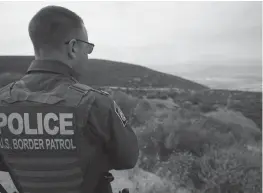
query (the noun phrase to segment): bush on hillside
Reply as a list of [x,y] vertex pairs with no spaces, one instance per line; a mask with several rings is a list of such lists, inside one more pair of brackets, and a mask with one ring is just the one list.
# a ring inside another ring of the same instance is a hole
[[203,156],[199,157],[187,152],[181,152],[173,153],[168,161],[164,162],[157,162],[151,171],[164,179],[171,181],[176,187],[184,187],[193,192],[200,193],[240,193],[257,193],[261,192],[262,185],[261,184],[262,176],[261,153],[254,153],[240,146],[231,146],[227,148],[215,148],[209,147],[208,151]]
[[201,112],[206,113],[214,111],[218,110],[217,109],[214,105],[210,104],[201,104],[200,107]]
[[178,95],[179,94],[175,91],[170,91],[169,93],[168,91],[168,95],[167,93],[168,97],[169,97],[173,99],[175,99]]
[[261,131],[262,127],[262,103],[261,99],[257,99],[257,101],[248,100],[244,101],[244,100],[237,103],[231,103],[228,107],[229,109],[233,109],[233,110],[242,112],[242,114],[252,120],[257,124]]
[[[234,193],[257,193],[261,188],[261,152],[257,152],[249,151],[243,144],[243,142],[253,140],[251,136],[247,138],[243,135],[236,135],[237,130],[232,131],[232,127],[222,123],[221,127],[227,127],[223,129],[212,128],[208,129],[209,124],[207,125],[197,122],[191,125],[188,112],[186,111],[168,115],[164,120],[165,124],[152,123],[157,125],[148,124],[149,129],[143,130],[142,134],[138,136],[143,142],[141,147],[143,158],[140,162],[140,167],[146,170],[154,173],[171,182],[177,187],[184,187],[198,193],[212,193],[216,192],[221,193],[229,192]],[[167,159],[161,159],[164,154],[169,155]],[[239,125],[239,133],[242,132]]]
[[172,112],[165,111],[169,114],[158,114],[160,119],[163,115],[163,120],[157,119],[154,114],[149,121],[144,123],[143,129],[138,133],[138,137],[141,141],[140,146],[144,154],[150,156],[158,156],[161,161],[167,160],[173,152],[188,152],[195,156],[200,157],[206,154],[208,147],[213,147],[217,149],[229,147],[235,144],[242,145],[248,143],[256,143],[256,139],[253,133],[245,132],[240,125],[234,125],[224,124],[215,120],[206,118],[200,119],[200,115],[183,110]]
[[191,154],[192,153],[186,152],[179,152],[177,153],[173,153],[169,160],[166,162],[159,162],[156,166],[154,172],[155,173],[159,176],[165,179],[169,179],[172,183],[173,182],[176,187],[186,187],[189,189],[194,189],[192,182],[192,181],[189,174],[192,166],[196,157]]
[[169,98],[167,94],[162,92],[159,92],[157,98],[164,100],[167,100]]
[[146,94],[147,99],[160,99],[165,100],[169,98],[168,93],[164,91],[153,91]]
[[156,97],[156,93],[154,92],[150,92],[146,94],[146,98],[149,99],[155,99]]
[[199,167],[198,176],[200,181],[204,182],[202,189],[206,192],[229,192],[238,193],[243,192],[256,193],[261,192],[262,172],[261,174],[262,169],[261,154],[251,152],[241,146],[232,146],[231,148],[223,149],[211,149],[209,153],[199,159],[196,160],[196,165],[200,166]]
[[162,109],[166,108],[166,105],[162,103],[157,103],[156,106],[157,107],[160,109]]
[[197,105],[202,104],[203,101],[201,97],[196,95],[193,95],[189,96],[186,100],[191,102],[193,105]]
[[143,99],[139,99],[139,101],[133,111],[132,116],[132,121],[133,126],[139,126],[146,125],[154,114],[155,112],[152,105],[149,101]]

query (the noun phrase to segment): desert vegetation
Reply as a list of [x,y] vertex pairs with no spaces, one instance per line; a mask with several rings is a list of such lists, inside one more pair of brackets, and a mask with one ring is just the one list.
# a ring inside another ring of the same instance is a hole
[[[138,137],[140,149],[140,158],[137,164],[137,169],[131,170],[130,175],[140,175],[135,172],[139,169],[155,174],[162,181],[161,185],[147,185],[151,187],[140,186],[133,192],[154,192],[158,193],[171,192],[180,192],[184,191],[198,193],[261,193],[262,167],[261,131],[258,125],[249,119],[246,115],[236,111],[235,106],[239,102],[243,105],[250,105],[249,101],[244,97],[232,93],[236,98],[230,99],[230,94],[220,92],[218,97],[214,91],[207,91],[202,93],[193,93],[177,92],[160,94],[159,91],[154,94],[142,96],[142,91],[137,92],[139,97],[135,97],[137,93],[125,90],[121,91],[117,89],[111,92],[113,97],[121,107],[128,118]],[[250,93],[245,94],[250,95],[251,103],[254,103],[256,98],[259,104],[261,103],[260,99]],[[241,100],[234,103],[230,100]],[[226,114],[226,118],[223,117],[221,113]],[[211,97],[204,94],[211,93]],[[242,107],[247,110],[250,108]],[[242,101],[246,99],[245,103]]]

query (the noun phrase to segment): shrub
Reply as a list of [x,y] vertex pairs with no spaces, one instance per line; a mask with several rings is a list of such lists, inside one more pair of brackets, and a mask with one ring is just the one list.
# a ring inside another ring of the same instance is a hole
[[168,179],[173,182],[176,187],[186,187],[190,189],[194,188],[191,180],[189,175],[191,171],[190,170],[196,157],[191,154],[192,153],[184,152],[177,152],[179,153],[174,153],[167,162],[163,162],[156,165],[155,173],[165,179]]
[[148,93],[147,92],[146,98],[149,99],[153,99],[157,98],[156,95],[156,93],[152,92]]
[[177,96],[178,95],[176,91],[171,91],[168,93],[168,97],[173,98],[171,99],[175,99]]
[[200,193],[206,192],[207,193],[251,193],[257,193],[261,192],[262,185],[261,184],[262,176],[261,153],[254,153],[249,151],[241,146],[236,145],[226,148],[216,148],[211,146],[204,156],[199,157],[187,152],[181,152],[173,153],[168,161],[156,163],[153,169],[154,173],[162,178],[170,181],[177,187],[185,187],[193,192]]
[[140,99],[143,99],[144,97],[145,96],[141,95],[137,97]]
[[149,102],[150,101],[144,100],[140,100],[137,104],[133,111],[133,122],[138,126],[142,125],[147,123],[154,114],[155,113],[152,106]]
[[202,103],[202,100],[199,96],[195,95],[191,95],[193,96],[190,96],[187,100],[191,102],[193,105],[197,105]]
[[196,161],[199,166],[198,176],[200,180],[204,182],[204,186],[202,188],[202,192],[229,192],[234,193],[245,192],[256,193],[261,192],[261,172],[262,168],[261,161],[261,154],[255,154],[250,152],[246,149],[241,146],[233,146],[232,148],[224,149],[211,149],[211,151]]
[[161,109],[167,108],[165,107],[167,106],[162,103],[157,103],[156,106],[157,107]]
[[164,100],[168,99],[168,95],[164,93],[160,92],[158,95],[158,98]]
[[212,104],[201,104],[200,107],[201,112],[206,113],[213,111],[216,111],[217,110],[216,106],[215,106]]

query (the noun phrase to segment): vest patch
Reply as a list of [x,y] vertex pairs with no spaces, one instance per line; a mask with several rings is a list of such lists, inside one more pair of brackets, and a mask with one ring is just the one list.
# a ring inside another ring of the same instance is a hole
[[69,107],[46,107],[40,106],[42,107],[33,106],[35,107],[18,108],[20,107],[1,107],[0,112],[0,149],[10,151],[67,151],[65,152],[77,150],[75,137],[76,136],[75,121],[75,116],[74,109]]
[[117,114],[121,121],[124,127],[126,126],[127,122],[127,120],[124,114],[120,108],[114,100],[114,109],[116,114]]

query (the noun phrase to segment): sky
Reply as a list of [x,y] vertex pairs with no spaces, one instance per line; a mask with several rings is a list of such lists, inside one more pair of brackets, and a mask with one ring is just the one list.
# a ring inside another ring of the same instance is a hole
[[[117,1],[113,2],[63,2],[59,1],[55,2],[50,1],[48,2],[0,2],[0,22],[1,26],[0,37],[0,55],[33,55],[33,48],[29,38],[27,29],[29,21],[38,10],[47,5],[58,5],[66,7],[75,12],[83,18],[88,32],[90,42],[95,44],[94,52],[90,56],[90,58],[96,58],[113,60],[137,64],[172,74],[198,78],[204,73],[206,74],[211,67],[220,65],[226,69],[230,67],[249,66],[257,68],[262,66],[262,2],[177,2],[131,2],[123,2]],[[257,77],[262,76],[261,72],[254,70],[253,74]],[[198,77],[197,71],[201,74]]]

